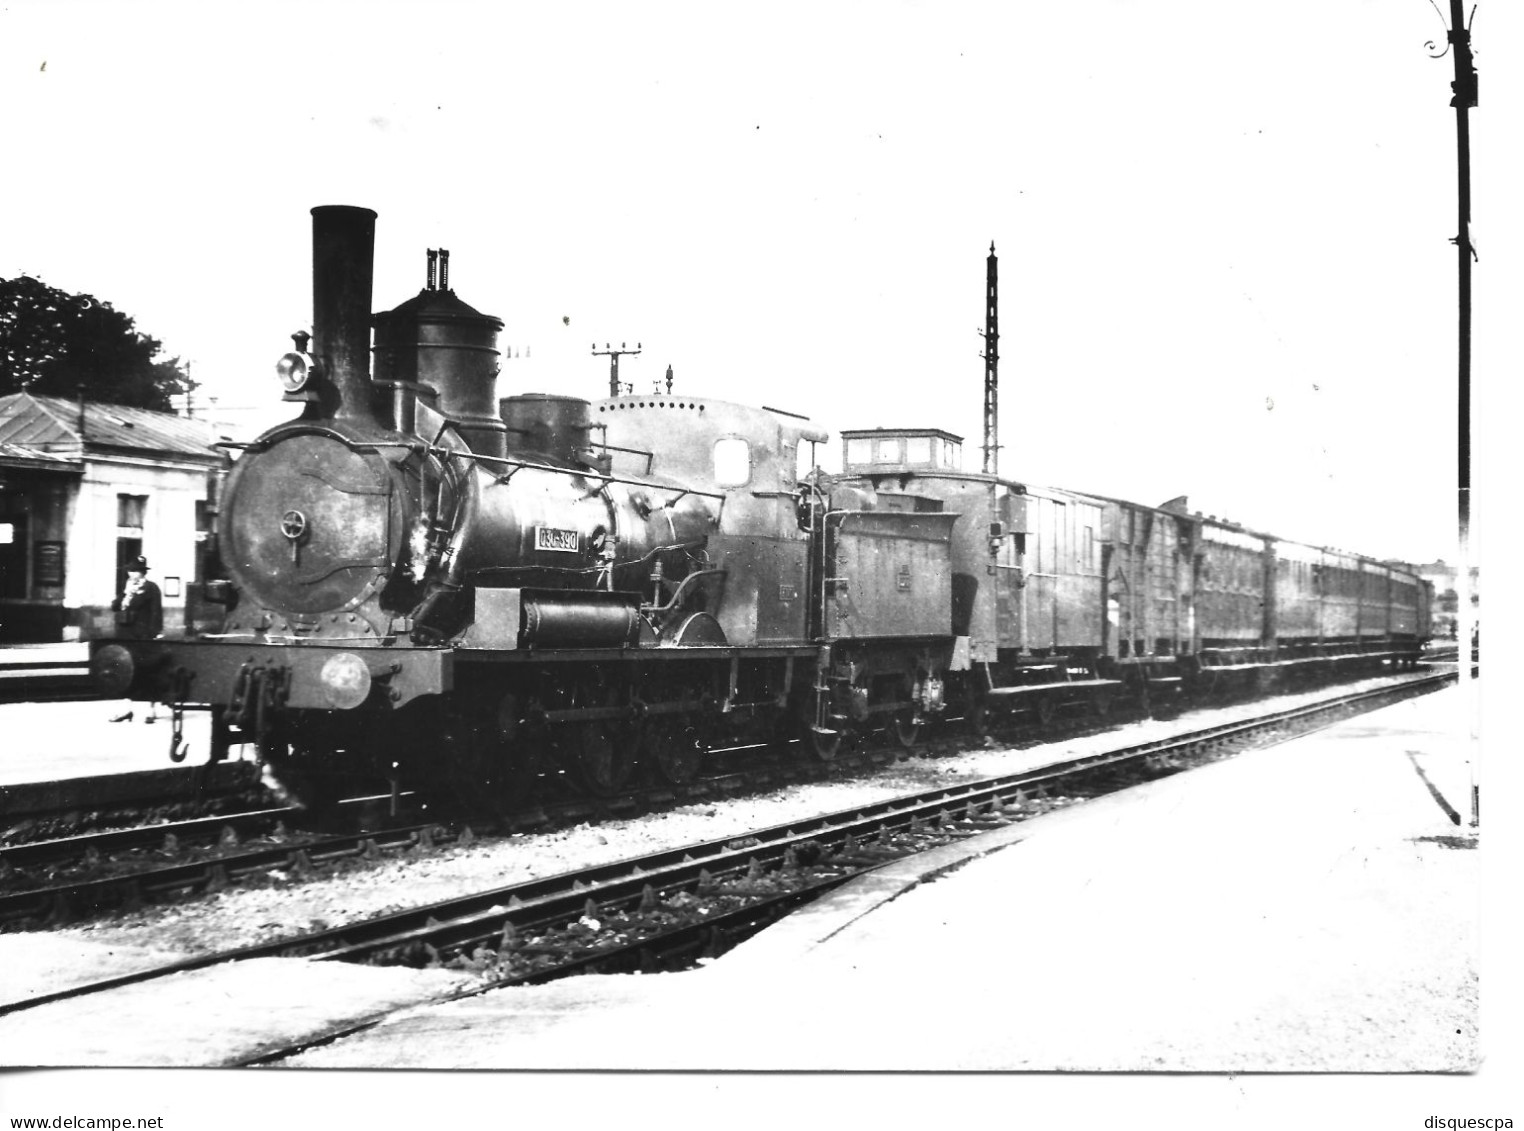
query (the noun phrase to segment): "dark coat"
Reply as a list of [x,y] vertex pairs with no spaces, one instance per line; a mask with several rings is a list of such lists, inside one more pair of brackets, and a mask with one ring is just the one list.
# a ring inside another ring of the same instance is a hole
[[141,588],[124,602],[118,601],[117,623],[119,635],[137,639],[153,639],[161,633],[163,625],[162,598],[160,589],[154,582],[145,580]]

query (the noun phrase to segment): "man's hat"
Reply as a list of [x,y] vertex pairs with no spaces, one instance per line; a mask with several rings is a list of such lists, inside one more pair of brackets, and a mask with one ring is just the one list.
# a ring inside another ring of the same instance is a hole
[[127,572],[136,572],[147,573],[149,568],[145,557],[139,556],[128,564],[127,568]]

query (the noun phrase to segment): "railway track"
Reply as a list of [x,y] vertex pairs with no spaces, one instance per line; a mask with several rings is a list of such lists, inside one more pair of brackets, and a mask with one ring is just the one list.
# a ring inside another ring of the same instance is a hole
[[[232,961],[261,957],[445,966],[475,974],[474,984],[439,1001],[581,972],[680,968],[722,950],[813,898],[889,861],[988,831],[1165,773],[1331,724],[1348,715],[1438,688],[1455,679],[1454,673],[1430,676],[1183,734],[1070,759],[1034,770],[935,789],[778,826],[462,896],[338,927],[181,961],[0,1005],[2,1015]],[[270,1063],[378,1023],[379,1014],[259,1051],[238,1063]]]
[[[377,860],[401,851],[426,851],[451,844],[468,844],[480,836],[508,836],[655,813],[696,802],[719,800],[791,785],[870,772],[896,760],[904,751],[891,745],[847,749],[828,763],[767,754],[757,747],[717,753],[712,771],[684,785],[660,783],[606,798],[591,797],[568,787],[534,804],[491,818],[465,819],[454,813],[427,814],[405,794],[400,801],[380,796],[353,798],[341,805],[340,812],[318,824],[300,808],[282,807],[100,831],[0,848],[0,931],[61,925],[107,913],[192,897],[276,871],[300,879],[342,863]],[[1105,721],[1063,718],[1044,728],[1020,728],[1001,735],[1001,742],[1017,746],[1118,729],[1133,720],[1119,711]],[[918,747],[930,755],[960,753],[988,740],[950,734],[926,739]]]
[[[302,809],[277,808],[92,833],[0,849],[0,931],[58,926],[106,914],[192,898],[278,872],[284,878],[305,879],[327,870],[455,844],[468,845],[481,836],[507,836],[656,813],[696,802],[731,798],[790,785],[871,772],[895,761],[904,751],[892,745],[849,748],[829,762],[769,756],[752,747],[725,752],[715,759],[717,770],[684,785],[658,784],[603,799],[572,791],[490,819],[464,819],[446,812],[440,818],[392,797],[351,798],[336,815],[316,827]],[[1046,724],[1011,728],[999,740],[1015,748],[1121,730],[1136,718],[1118,709],[1107,718],[1061,717]],[[951,733],[919,744],[931,756],[960,753],[994,740]]]
[[269,807],[272,801],[253,762],[234,761],[122,773],[0,785],[0,833],[6,852],[15,845],[47,839],[61,839],[95,829],[255,810]]

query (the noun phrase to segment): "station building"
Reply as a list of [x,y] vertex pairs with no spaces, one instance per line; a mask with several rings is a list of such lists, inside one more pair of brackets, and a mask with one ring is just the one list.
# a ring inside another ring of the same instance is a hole
[[179,635],[213,623],[221,611],[203,600],[203,584],[222,575],[216,556],[215,519],[219,489],[231,462],[210,422],[144,409],[20,393],[0,398],[0,642],[80,640],[114,633],[113,600],[122,592],[127,562],[144,555],[163,596],[165,636]]

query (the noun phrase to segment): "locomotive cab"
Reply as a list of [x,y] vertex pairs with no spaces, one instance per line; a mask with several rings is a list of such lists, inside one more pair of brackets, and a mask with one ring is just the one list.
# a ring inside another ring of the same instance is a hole
[[801,643],[808,640],[808,533],[800,527],[797,453],[802,443],[824,443],[828,435],[803,418],[772,409],[748,407],[711,398],[667,393],[611,397],[593,405],[594,446],[607,454],[614,475],[680,482],[707,493],[717,501],[714,530],[708,536],[704,567],[713,572],[710,609],[727,643],[734,645]]

